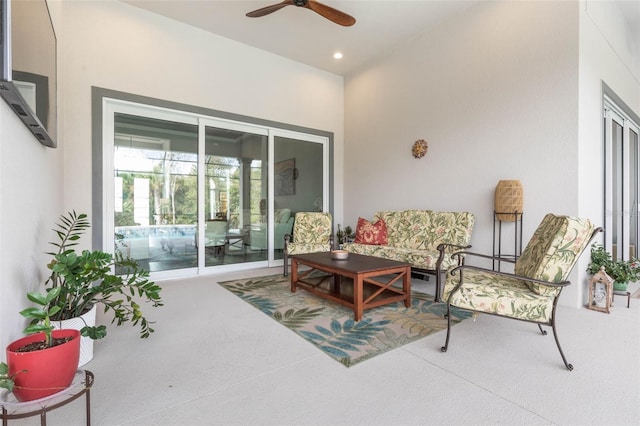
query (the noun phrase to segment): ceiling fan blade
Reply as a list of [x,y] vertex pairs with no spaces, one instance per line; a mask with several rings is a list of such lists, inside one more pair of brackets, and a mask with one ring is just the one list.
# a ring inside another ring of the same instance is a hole
[[268,6],[255,10],[246,14],[247,17],[252,17],[252,18],[265,16],[278,10],[286,6],[293,5],[295,4],[293,0],[286,0],[280,3]]
[[344,26],[350,26],[354,25],[356,21],[355,18],[345,13],[333,8],[313,0],[309,0],[304,7],[312,10],[335,23]]

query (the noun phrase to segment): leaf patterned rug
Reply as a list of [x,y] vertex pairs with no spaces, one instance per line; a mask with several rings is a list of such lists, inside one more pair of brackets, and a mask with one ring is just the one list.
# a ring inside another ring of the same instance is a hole
[[[290,279],[281,275],[273,275],[249,279],[226,281],[219,284],[272,318],[295,332],[327,354],[346,366],[351,366],[368,359],[446,328],[446,303],[433,303],[433,296],[423,293],[412,291],[412,305],[409,309],[401,302],[365,310],[361,322],[354,321],[352,310],[299,289],[295,294],[290,291]],[[456,323],[471,316],[469,312],[458,310],[452,307],[452,323]]]

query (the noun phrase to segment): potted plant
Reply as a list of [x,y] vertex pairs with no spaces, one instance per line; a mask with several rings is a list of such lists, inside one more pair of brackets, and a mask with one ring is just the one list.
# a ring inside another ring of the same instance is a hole
[[614,281],[614,291],[627,291],[629,282],[640,280],[640,261],[633,259],[628,261],[622,260],[613,260],[612,256],[602,245],[594,244],[591,249],[591,261],[588,266],[587,270],[591,275],[595,275],[599,271],[601,267],[605,267],[605,271]]
[[61,216],[54,231],[59,239],[51,244],[57,249],[49,254],[54,257],[48,265],[51,273],[44,285],[48,294],[59,288],[51,303],[58,309],[50,318],[59,328],[66,327],[62,321],[80,318],[80,331],[83,337],[83,343],[81,365],[91,360],[93,339],[106,337],[106,325],[95,325],[95,317],[87,319],[81,318],[100,304],[106,313],[113,315],[112,322],[119,326],[127,322],[140,326],[141,338],[147,338],[154,330],[141,309],[141,303],[147,303],[154,307],[163,306],[160,293],[161,287],[149,279],[149,272],[139,266],[136,261],[125,256],[118,250],[113,254],[97,250],[83,250],[80,254],[73,249],[82,235],[90,226],[86,214],[79,214],[73,211]]
[[13,376],[9,375],[8,370],[8,366],[5,362],[0,362],[0,388],[4,388],[11,392],[13,389],[14,383]]
[[336,237],[339,247],[341,248],[342,245],[344,241],[343,242],[344,236],[344,232],[341,228],[340,224],[337,225]]
[[48,396],[67,388],[71,383],[78,366],[80,349],[80,331],[68,329],[54,330],[50,317],[60,311],[58,306],[53,305],[53,300],[59,296],[60,289],[56,288],[44,295],[36,292],[28,293],[28,299],[40,306],[23,309],[20,314],[33,321],[24,331],[27,336],[17,340],[8,345],[6,349],[7,367],[5,382],[11,389],[15,397],[20,401],[30,401]]
[[344,236],[345,242],[352,242],[352,241],[354,237],[352,228],[349,226],[345,226],[344,231]]

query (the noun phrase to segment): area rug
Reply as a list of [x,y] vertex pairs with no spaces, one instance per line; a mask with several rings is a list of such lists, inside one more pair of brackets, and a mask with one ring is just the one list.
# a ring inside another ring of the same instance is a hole
[[[412,306],[407,308],[400,302],[366,310],[360,322],[354,321],[352,310],[299,289],[295,294],[290,291],[290,279],[281,275],[273,275],[249,279],[220,282],[219,284],[275,320],[287,327],[345,366],[351,366],[439,331],[446,329],[446,303],[433,303],[433,296],[423,293],[412,291]],[[452,308],[452,323],[457,323],[472,315],[468,312]]]

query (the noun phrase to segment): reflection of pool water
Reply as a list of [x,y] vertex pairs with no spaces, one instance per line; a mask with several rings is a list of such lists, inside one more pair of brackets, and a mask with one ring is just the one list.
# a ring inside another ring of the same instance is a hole
[[154,225],[152,226],[126,226],[116,227],[115,233],[124,236],[122,241],[127,247],[127,255],[132,258],[139,260],[152,258],[162,254],[155,255],[149,250],[156,249],[169,252],[171,255],[176,249],[181,248],[181,251],[186,251],[189,247],[193,247],[195,244],[196,225]]
[[115,233],[123,235],[125,239],[144,238],[154,238],[152,237],[163,238],[192,237],[195,235],[196,227],[195,225],[154,225],[150,226],[123,226],[115,228]]

